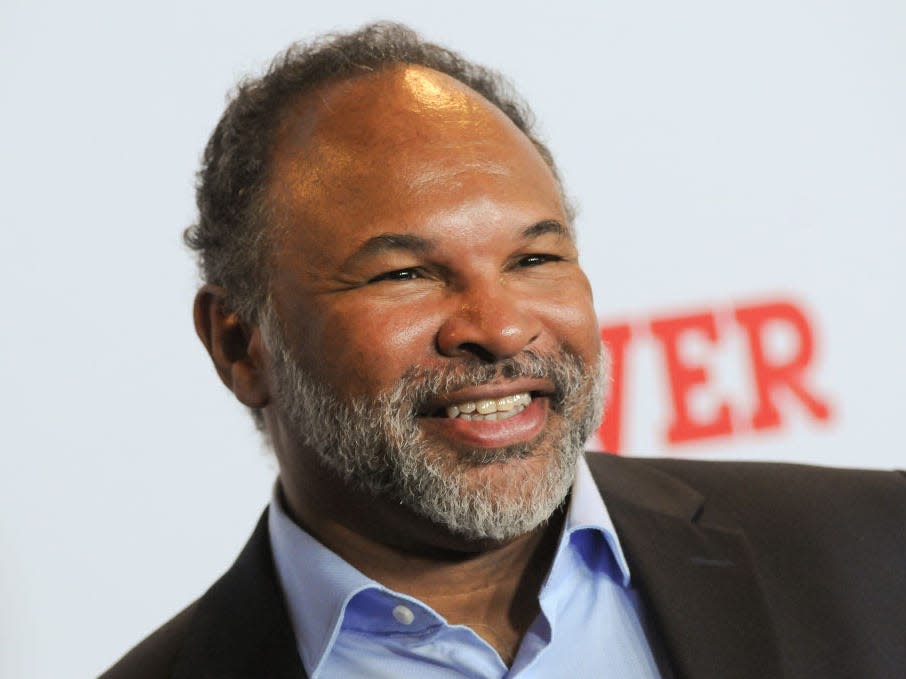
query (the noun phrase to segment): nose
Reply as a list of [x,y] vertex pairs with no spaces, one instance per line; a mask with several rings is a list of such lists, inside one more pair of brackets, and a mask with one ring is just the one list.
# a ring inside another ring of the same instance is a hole
[[476,357],[483,361],[490,362],[514,356],[526,348],[539,337],[542,328],[540,321],[528,307],[527,300],[518,297],[515,293],[496,283],[473,287],[457,296],[453,310],[441,325],[437,335],[437,348],[442,355],[450,357]]

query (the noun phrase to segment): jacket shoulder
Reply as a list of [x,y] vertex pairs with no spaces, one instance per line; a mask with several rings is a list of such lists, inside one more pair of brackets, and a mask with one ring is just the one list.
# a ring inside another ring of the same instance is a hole
[[785,463],[708,461],[661,458],[630,458],[592,453],[589,458],[589,464],[607,502],[612,497],[634,505],[641,502],[650,507],[680,507],[687,511],[691,509],[698,521],[721,523],[729,516],[733,523],[775,541],[783,536],[799,541],[803,535],[824,536],[837,543],[846,535],[859,542],[872,535],[884,539],[884,544],[906,550],[906,536],[901,529],[906,522],[906,476],[900,471],[852,469]]
[[706,496],[738,498],[739,489],[753,489],[762,498],[773,496],[805,500],[808,496],[832,493],[849,494],[869,500],[879,492],[902,500],[906,494],[906,470],[881,470],[831,467],[781,462],[707,461],[672,458],[620,457],[607,454],[592,453],[589,460],[592,470],[603,476],[616,470],[634,481],[650,477],[652,471],[683,482]]
[[198,605],[197,600],[152,633],[132,649],[98,679],[163,679],[171,677],[177,658],[182,647]]
[[807,506],[820,499],[824,500],[821,512],[838,510],[842,513],[852,513],[864,509],[873,517],[884,509],[904,509],[906,498],[906,477],[902,472],[879,470],[829,467],[788,463],[696,461],[672,459],[651,460],[651,466],[691,485],[707,496],[744,505],[757,505],[761,510],[766,506],[777,509]]

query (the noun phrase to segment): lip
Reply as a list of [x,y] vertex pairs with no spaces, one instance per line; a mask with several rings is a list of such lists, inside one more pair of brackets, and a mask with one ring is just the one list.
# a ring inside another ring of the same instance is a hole
[[[441,417],[420,417],[419,422],[426,432],[430,432],[462,445],[479,448],[488,448],[503,447],[533,440],[541,433],[547,421],[549,399],[544,396],[535,396],[530,404],[518,414],[501,421],[469,420]],[[521,391],[534,391],[527,389],[520,389],[515,392],[511,390],[503,390],[496,398]],[[480,396],[477,398],[494,398],[494,396]],[[471,396],[467,395],[464,400],[471,400]]]
[[[536,397],[546,397],[552,395],[555,391],[555,386],[550,380],[534,378],[521,378],[502,382],[473,386],[449,392],[427,402],[422,413],[434,413],[454,404],[470,401],[476,401],[486,399],[497,399],[514,394],[527,392]],[[509,419],[518,419],[518,415]]]

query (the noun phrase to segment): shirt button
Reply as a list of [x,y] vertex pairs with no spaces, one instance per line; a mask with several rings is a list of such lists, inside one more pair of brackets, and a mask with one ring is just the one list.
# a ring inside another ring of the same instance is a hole
[[410,625],[415,620],[415,616],[411,609],[402,605],[397,605],[392,611],[393,617],[400,623],[404,625]]

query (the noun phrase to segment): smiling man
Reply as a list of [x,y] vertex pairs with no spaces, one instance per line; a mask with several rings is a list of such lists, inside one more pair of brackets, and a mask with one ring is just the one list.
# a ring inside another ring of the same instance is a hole
[[[293,516],[327,545],[338,528],[407,550],[468,549],[468,541],[517,539],[521,543],[560,505],[569,488],[577,456],[601,409],[600,345],[588,281],[583,274],[557,179],[533,144],[502,111],[455,78],[418,65],[398,64],[321,87],[284,120],[276,137],[266,197],[274,222],[285,226],[276,238],[262,341],[272,362],[269,371],[242,378],[241,400],[262,410],[281,465],[283,495]],[[219,292],[209,289],[199,311],[204,329],[221,323]],[[326,503],[339,505],[325,514]]]
[[[773,466],[713,465],[582,456],[583,444],[601,416],[607,373],[588,282],[580,266],[571,216],[551,155],[533,134],[526,115],[498,77],[396,25],[381,24],[288,51],[263,78],[241,85],[208,144],[198,187],[199,220],[186,237],[200,254],[205,282],[195,301],[195,325],[223,382],[252,412],[276,453],[280,475],[268,510],[236,564],[207,593],[121,660],[107,677],[711,677],[880,677],[906,660],[893,641],[906,626],[902,610],[878,594],[883,586],[902,602],[903,570],[877,567],[906,553],[903,537],[880,540],[906,520],[906,490],[901,476]],[[858,538],[862,548],[844,559],[829,556],[828,545]],[[842,582],[861,591],[836,604]]]

